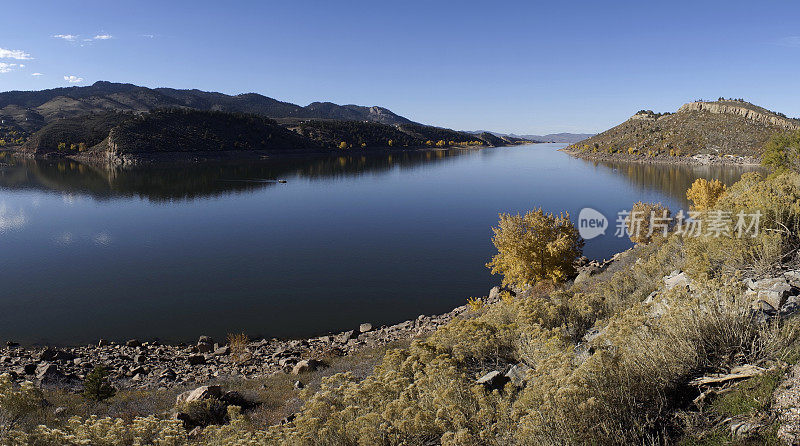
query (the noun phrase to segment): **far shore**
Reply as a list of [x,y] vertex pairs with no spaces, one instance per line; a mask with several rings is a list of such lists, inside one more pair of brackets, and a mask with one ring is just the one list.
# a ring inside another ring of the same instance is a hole
[[679,157],[648,157],[643,155],[620,153],[611,154],[605,153],[589,153],[568,148],[558,149],[574,157],[594,161],[600,161],[625,162],[645,164],[688,165],[700,166],[705,165],[742,166],[752,167],[761,165],[760,160],[750,157],[733,157],[713,155],[698,155]]
[[24,151],[17,147],[6,148],[4,152],[23,158],[48,159],[52,160],[67,159],[96,166],[115,167],[134,167],[148,165],[171,164],[197,164],[205,162],[232,161],[248,161],[278,159],[285,159],[327,156],[362,156],[378,154],[390,154],[414,152],[435,152],[455,150],[477,150],[496,147],[507,147],[511,145],[498,146],[471,145],[465,146],[432,147],[428,146],[406,147],[384,147],[341,149],[320,149],[316,148],[304,149],[239,150],[217,151],[175,152],[153,152],[117,155],[111,155],[107,152],[90,152],[75,154],[61,154],[57,153],[37,154]]

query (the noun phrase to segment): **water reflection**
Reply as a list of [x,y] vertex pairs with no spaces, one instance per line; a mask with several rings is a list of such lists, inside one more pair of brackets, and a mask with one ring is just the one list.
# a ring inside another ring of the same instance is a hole
[[457,157],[476,155],[474,150],[455,149],[449,150],[378,153],[358,155],[324,156],[308,158],[287,158],[240,162],[220,162],[186,165],[162,165],[127,168],[107,168],[87,165],[71,160],[42,160],[5,158],[0,166],[0,188],[13,189],[31,189],[63,192],[65,200],[74,200],[74,194],[84,194],[100,200],[117,197],[139,197],[154,201],[185,200],[260,189],[277,185],[279,180],[290,178],[324,179],[386,173],[394,169],[412,169],[422,164],[440,162]]
[[728,165],[698,165],[678,164],[674,165],[604,161],[585,161],[601,169],[605,169],[627,178],[633,188],[657,191],[688,207],[685,190],[698,178],[717,179],[729,186],[739,180],[743,173],[763,170],[758,166]]

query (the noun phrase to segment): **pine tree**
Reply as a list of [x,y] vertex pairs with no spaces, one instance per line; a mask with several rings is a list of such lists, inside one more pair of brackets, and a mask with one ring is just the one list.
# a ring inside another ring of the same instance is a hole
[[108,373],[104,366],[96,366],[87,376],[84,382],[84,386],[83,395],[86,399],[99,402],[112,397],[117,391],[112,387],[108,381]]

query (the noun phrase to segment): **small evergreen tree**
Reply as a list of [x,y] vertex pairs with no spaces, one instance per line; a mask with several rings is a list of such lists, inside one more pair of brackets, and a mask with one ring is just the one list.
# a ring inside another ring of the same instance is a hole
[[90,400],[99,402],[112,397],[117,391],[112,387],[108,381],[108,373],[104,366],[96,366],[87,376],[84,382],[83,398]]

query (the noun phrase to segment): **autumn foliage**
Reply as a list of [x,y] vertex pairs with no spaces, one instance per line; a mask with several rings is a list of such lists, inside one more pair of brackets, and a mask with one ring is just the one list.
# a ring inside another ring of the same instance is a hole
[[494,274],[503,274],[503,284],[524,287],[532,286],[541,281],[562,282],[575,272],[573,262],[581,255],[584,243],[571,221],[568,213],[556,216],[539,208],[528,212],[524,215],[500,214],[499,226],[492,229],[494,233],[492,240],[498,252],[487,265]]
[[704,211],[713,207],[717,202],[726,192],[726,187],[720,180],[713,180],[709,181],[703,178],[698,178],[687,191],[686,195],[687,199],[693,203],[692,209],[698,211]]

